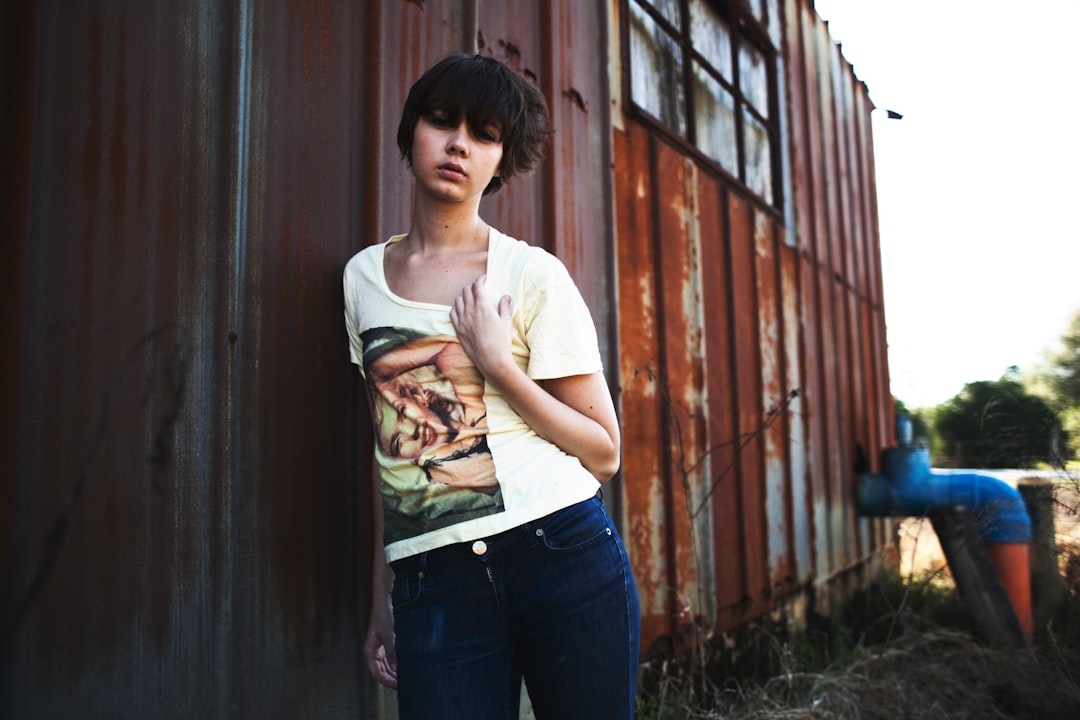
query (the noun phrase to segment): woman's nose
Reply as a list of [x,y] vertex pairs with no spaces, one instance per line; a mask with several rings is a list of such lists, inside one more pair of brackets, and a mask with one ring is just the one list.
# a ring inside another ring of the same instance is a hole
[[463,122],[457,129],[450,134],[448,141],[447,149],[450,154],[456,154],[465,157],[468,153],[468,128]]

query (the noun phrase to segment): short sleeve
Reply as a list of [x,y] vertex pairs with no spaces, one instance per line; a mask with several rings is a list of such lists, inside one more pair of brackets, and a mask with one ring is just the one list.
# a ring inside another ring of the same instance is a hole
[[525,336],[529,349],[528,376],[537,380],[595,373],[603,369],[595,326],[587,305],[565,266],[556,257],[540,250],[529,263],[525,288]]
[[345,324],[348,337],[350,358],[352,362],[358,366],[363,374],[362,355],[362,347],[356,314],[358,297],[355,286],[356,282],[355,271],[355,260],[347,264],[343,277],[344,311]]

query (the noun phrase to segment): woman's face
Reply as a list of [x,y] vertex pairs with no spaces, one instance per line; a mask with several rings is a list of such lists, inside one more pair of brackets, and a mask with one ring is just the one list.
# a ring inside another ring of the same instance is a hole
[[418,191],[445,202],[456,202],[479,198],[493,177],[498,175],[503,149],[499,127],[492,125],[481,128],[470,128],[463,118],[454,123],[445,112],[437,110],[428,117],[421,117],[416,125],[411,153],[413,172],[416,178]]
[[379,435],[385,443],[384,451],[391,456],[412,459],[419,457],[428,448],[450,442],[458,435],[458,430],[465,422],[465,408],[457,396],[452,382],[440,373],[433,364],[412,369],[408,372],[375,384],[385,403],[377,403],[376,411]]

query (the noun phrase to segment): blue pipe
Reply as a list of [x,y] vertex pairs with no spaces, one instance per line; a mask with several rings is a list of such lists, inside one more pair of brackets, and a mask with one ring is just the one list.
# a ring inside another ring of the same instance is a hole
[[904,418],[898,421],[897,433],[900,445],[882,450],[882,473],[869,473],[860,475],[858,489],[858,506],[860,513],[870,516],[922,516],[931,511],[961,505],[966,506],[977,519],[982,540],[994,542],[1030,542],[1032,538],[1030,519],[1024,502],[1018,491],[1003,481],[988,475],[963,471],[951,472],[932,471],[930,467],[929,450],[910,443],[910,420]]

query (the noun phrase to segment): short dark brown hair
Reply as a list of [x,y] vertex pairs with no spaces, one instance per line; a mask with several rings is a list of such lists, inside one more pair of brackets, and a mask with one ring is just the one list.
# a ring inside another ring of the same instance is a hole
[[499,176],[493,177],[484,191],[484,196],[498,191],[504,182],[515,176],[531,172],[543,157],[548,137],[553,132],[544,97],[537,87],[494,58],[478,55],[458,54],[446,57],[434,65],[413,84],[407,96],[397,134],[397,143],[403,158],[412,166],[411,151],[416,125],[420,118],[431,119],[436,112],[443,113],[455,124],[464,118],[471,131],[479,131],[492,124],[498,126],[503,150]]

